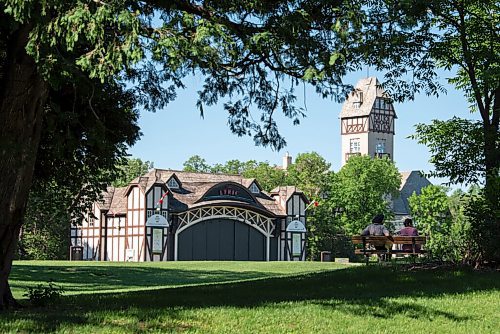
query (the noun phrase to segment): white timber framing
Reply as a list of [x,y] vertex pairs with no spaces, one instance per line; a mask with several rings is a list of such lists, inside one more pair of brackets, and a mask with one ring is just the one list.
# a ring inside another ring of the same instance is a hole
[[70,246],[79,246],[83,247],[83,260],[100,260],[101,237],[100,234],[102,218],[101,217],[101,212],[98,206],[94,203],[91,209],[84,217],[84,218],[80,224],[71,223],[70,228]]
[[[145,240],[145,219],[146,213],[144,193],[140,187],[135,186],[129,190],[127,198],[127,211],[125,243],[124,247],[121,251],[123,252],[123,261],[131,261],[138,262],[143,261],[144,246]],[[130,252],[131,257],[127,259],[127,251]]]
[[249,225],[257,230],[266,237],[266,261],[269,261],[270,257],[270,239],[274,231],[275,227],[273,223],[273,219],[247,209],[225,206],[212,206],[208,207],[205,207],[193,209],[182,213],[178,215],[178,227],[175,236],[175,249],[174,258],[176,262],[178,259],[178,237],[179,233],[195,224],[205,220],[225,218],[237,220]]
[[292,249],[293,251],[293,234],[298,234],[285,231],[288,225],[294,220],[298,220],[304,224],[304,226],[307,226],[306,221],[307,220],[306,213],[306,203],[302,195],[295,194],[289,198],[286,204],[287,212],[287,216],[286,223],[283,227],[280,234],[282,240],[281,240],[283,256],[283,260],[288,261],[305,261],[306,257],[306,243],[307,237],[306,233],[300,233],[302,253],[298,256],[293,254]]
[[163,249],[161,253],[152,253],[153,228],[145,225],[148,218],[155,214],[160,214],[170,222],[168,208],[169,203],[168,196],[160,203],[160,199],[167,193],[171,191],[162,183],[155,183],[146,193],[146,210],[143,214],[143,221],[141,221],[144,230],[143,247],[141,248],[143,252],[139,254],[141,261],[168,261],[168,229],[162,229],[162,239]]

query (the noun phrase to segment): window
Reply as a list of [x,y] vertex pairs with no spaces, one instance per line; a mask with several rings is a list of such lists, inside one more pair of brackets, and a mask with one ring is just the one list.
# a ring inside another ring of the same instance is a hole
[[378,153],[386,153],[386,139],[377,139],[377,143],[375,147],[375,152]]
[[261,193],[260,192],[260,191],[258,187],[255,183],[252,183],[250,186],[250,191],[255,194]]
[[350,153],[359,153],[360,151],[360,139],[358,138],[352,138],[354,139],[350,139]]
[[174,179],[173,177],[169,179],[167,183],[167,186],[172,189],[177,189],[179,188],[179,184],[178,183],[175,179],[175,177]]

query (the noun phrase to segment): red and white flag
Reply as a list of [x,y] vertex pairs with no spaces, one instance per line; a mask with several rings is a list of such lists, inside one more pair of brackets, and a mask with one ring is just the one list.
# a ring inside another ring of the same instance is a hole
[[156,211],[160,211],[161,207],[162,204],[164,199],[168,194],[170,192],[166,191],[159,200],[156,205]]

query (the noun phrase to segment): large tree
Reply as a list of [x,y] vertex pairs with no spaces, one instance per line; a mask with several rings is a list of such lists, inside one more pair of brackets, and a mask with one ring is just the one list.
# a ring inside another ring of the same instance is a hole
[[183,164],[183,170],[189,172],[208,172],[212,171],[210,166],[206,161],[206,160],[198,155],[194,155],[189,158]]
[[[8,304],[8,283],[12,254],[24,213],[43,126],[43,112],[50,90],[58,92],[82,79],[98,79],[103,83],[120,85],[134,94],[137,103],[149,111],[162,108],[175,97],[175,89],[184,87],[182,79],[194,73],[204,76],[205,83],[199,92],[198,107],[203,114],[203,105],[212,105],[223,99],[231,130],[238,135],[252,135],[256,143],[281,148],[287,143],[278,131],[274,115],[278,110],[297,124],[304,111],[295,106],[295,87],[303,82],[311,82],[322,96],[343,97],[348,87],[341,82],[342,75],[370,64],[381,70],[393,68],[385,77],[396,89],[395,100],[413,96],[416,91],[424,89],[432,94],[439,90],[429,55],[421,46],[426,40],[429,24],[420,25],[418,20],[426,15],[425,4],[414,6],[411,1],[301,0],[285,1],[235,0],[231,1],[187,0],[111,0],[107,1],[85,0],[78,1],[48,0],[44,1],[2,0],[0,6],[0,170],[0,286],[0,308]],[[403,84],[406,73],[412,73],[408,84]],[[87,98],[88,106],[93,107],[93,94]],[[405,14],[407,10],[415,11],[419,16]],[[252,115],[257,109],[261,115]]]
[[243,176],[247,178],[256,178],[263,190],[264,190],[269,192],[278,186],[282,186],[288,184],[287,182],[286,171],[282,169],[275,165],[271,165],[268,161],[264,162],[256,162],[251,160],[245,163],[246,168],[242,173]]
[[[294,98],[289,90],[279,85],[285,74],[300,79],[308,69],[321,69],[330,52],[323,42],[325,36],[312,36],[307,32],[323,20],[331,21],[334,16],[343,17],[344,8],[336,6],[341,12],[326,8],[325,14],[312,21],[298,20],[309,13],[300,10],[306,3],[283,1],[270,2],[250,1],[215,2],[167,1],[152,0],[140,2],[123,0],[70,2],[59,0],[39,1],[3,0],[0,4],[0,169],[2,176],[0,184],[0,308],[7,307],[12,300],[8,286],[8,279],[15,245],[24,214],[43,127],[43,116],[49,94],[64,95],[67,87],[75,87],[79,81],[97,79],[104,84],[122,85],[126,82],[137,99],[137,103],[150,110],[161,108],[175,96],[175,89],[183,86],[181,79],[194,71],[206,76],[206,84],[200,92],[200,110],[203,103],[214,104],[221,97],[245,93],[247,100],[227,101],[226,108],[230,114],[230,128],[239,135],[254,133],[257,142],[282,147],[285,141],[277,135],[272,113],[280,107],[288,117],[296,119],[301,112],[291,104]],[[261,124],[251,122],[248,106],[253,103],[264,112]],[[86,100],[90,110],[94,109],[94,94],[89,94]],[[309,54],[296,47],[308,44]],[[319,10],[318,3],[307,10]]]
[[432,160],[436,167],[436,175],[449,177],[452,182],[471,183],[484,179],[486,195],[492,209],[498,217],[500,213],[500,144],[499,133],[500,111],[500,41],[500,4],[494,0],[471,0],[437,1],[426,2],[425,20],[429,23],[429,29],[434,29],[434,33],[430,34],[426,47],[430,56],[435,60],[437,66],[451,71],[451,77],[447,80],[457,88],[463,91],[470,105],[471,111],[479,113],[481,121],[477,122],[454,118],[448,122],[436,121],[429,125],[418,125],[416,138],[431,148]]
[[347,234],[357,234],[370,223],[372,218],[377,214],[381,213],[386,216],[386,221],[390,220],[393,215],[391,208],[391,198],[399,196],[399,189],[401,182],[401,175],[393,162],[388,159],[374,159],[365,155],[351,157],[336,175],[331,190],[330,206],[334,209],[341,208],[342,212],[339,218],[341,222],[341,226]]
[[439,1],[435,0],[426,2],[425,20],[429,25],[428,41],[425,48],[435,61],[434,65],[451,71],[448,81],[463,92],[469,103],[471,112],[479,113],[479,121],[454,118],[447,121],[434,120],[431,124],[417,124],[415,139],[429,147],[435,168],[433,175],[449,178],[451,183],[484,184],[483,200],[472,200],[467,202],[474,207],[467,211],[470,216],[471,230],[474,231],[478,247],[474,247],[474,257],[477,265],[488,261],[499,262],[500,258],[495,246],[500,235],[500,55],[500,29],[500,6],[497,0],[469,0]]

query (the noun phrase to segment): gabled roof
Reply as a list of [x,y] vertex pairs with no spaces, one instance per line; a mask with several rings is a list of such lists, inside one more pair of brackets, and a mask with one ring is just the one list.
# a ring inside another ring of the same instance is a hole
[[400,196],[393,200],[393,213],[400,215],[409,215],[410,211],[408,199],[414,192],[418,195],[421,194],[421,190],[425,187],[432,184],[429,180],[418,171],[411,171],[409,172],[401,172],[402,179],[400,189]]
[[[175,177],[180,185],[180,189],[171,189],[172,200],[170,208],[174,211],[183,211],[193,207],[204,205],[210,202],[200,201],[205,193],[214,186],[223,182],[233,182],[242,186],[247,189],[254,182],[261,188],[256,179],[252,178],[245,178],[240,175],[203,173],[189,172],[174,170],[153,169],[144,175],[133,180],[129,185],[129,189],[134,186],[139,186],[143,189],[144,193],[148,192],[154,184],[165,184],[171,177]],[[253,194],[248,191],[256,200],[257,204],[253,204],[254,207],[266,210],[277,216],[282,216],[286,215],[286,209],[281,207],[274,199],[262,191],[258,194]],[[241,204],[242,205],[253,205],[249,203]],[[211,203],[216,203],[212,200]]]
[[279,186],[271,190],[270,194],[273,195],[279,195],[284,197],[284,202],[287,202],[292,195],[297,194],[301,195],[304,199],[307,204],[309,202],[307,198],[301,190],[300,190],[295,186]]
[[180,188],[182,187],[182,183],[176,175],[174,172],[165,182],[167,185],[169,181],[173,179],[177,183],[179,188]]
[[109,210],[114,193],[115,189],[115,188],[110,186],[100,195],[102,195],[102,199],[96,203],[101,210]]
[[126,191],[128,187],[120,187],[118,188],[114,188],[112,197],[108,212],[108,215],[119,215],[126,214],[127,206],[127,202]]
[[[340,118],[345,118],[363,116],[368,116],[372,110],[377,97],[384,98],[389,98],[388,94],[385,91],[380,85],[380,83],[376,77],[368,77],[358,81],[355,88],[348,96],[342,107]],[[361,102],[357,108],[354,104],[362,99],[362,104]]]

